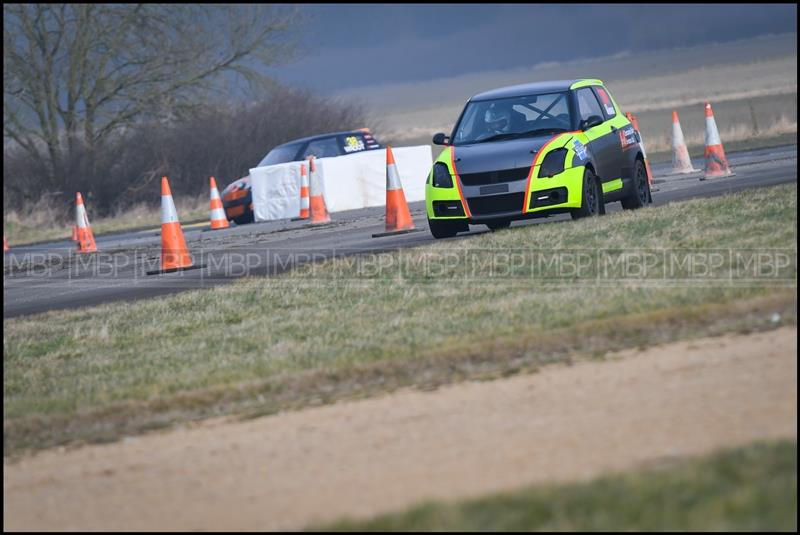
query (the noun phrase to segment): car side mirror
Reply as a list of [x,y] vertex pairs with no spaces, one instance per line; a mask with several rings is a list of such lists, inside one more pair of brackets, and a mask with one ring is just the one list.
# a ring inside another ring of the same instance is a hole
[[581,121],[579,126],[581,130],[585,131],[595,126],[602,124],[603,120],[600,116],[592,115],[586,119]]
[[436,133],[433,137],[432,142],[436,145],[448,145],[450,141],[449,137],[444,134],[445,133]]

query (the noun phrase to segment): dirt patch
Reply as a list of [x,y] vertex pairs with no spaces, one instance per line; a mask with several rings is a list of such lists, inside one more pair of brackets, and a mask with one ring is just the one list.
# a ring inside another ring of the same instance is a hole
[[768,332],[710,338],[618,353],[602,362],[585,362],[571,366],[552,366],[539,373],[488,382],[455,384],[432,392],[404,391],[373,399],[341,403],[242,422],[213,421],[186,428],[75,450],[51,450],[4,465],[4,530],[252,530],[291,529],[348,515],[362,517],[399,509],[426,498],[464,498],[535,482],[581,480],[605,473],[764,439],[797,437],[797,375],[796,326]]

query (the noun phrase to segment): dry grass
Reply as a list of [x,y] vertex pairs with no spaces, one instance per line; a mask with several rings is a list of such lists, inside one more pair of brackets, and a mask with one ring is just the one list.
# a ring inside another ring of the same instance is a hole
[[[23,211],[13,210],[4,213],[4,236],[8,239],[10,247],[43,241],[70,239],[72,232],[72,222],[56,222],[51,215],[56,212],[43,200],[34,207],[30,207]],[[90,203],[87,202],[87,210],[91,226],[95,236],[106,233],[147,228],[157,228],[160,224],[160,208],[142,204],[120,211],[111,216],[93,219]],[[205,195],[194,198],[179,197],[174,200],[182,223],[188,223],[201,220],[209,216],[209,200]]]
[[[70,441],[111,439],[175,421],[247,411],[264,412],[411,385],[421,386],[472,377],[513,372],[572,357],[680,338],[743,329],[762,329],[795,320],[795,280],[789,277],[780,288],[718,284],[602,284],[598,265],[578,279],[532,279],[530,253],[548,249],[559,251],[608,249],[628,251],[638,248],[780,248],[796,251],[796,184],[630,212],[611,214],[596,221],[566,222],[522,227],[390,253],[332,260],[269,279],[254,278],[211,289],[186,292],[172,296],[4,320],[4,434],[6,454],[27,447],[41,447]],[[524,261],[499,278],[495,270],[504,263],[502,253],[521,248]],[[386,268],[372,277],[363,273],[366,259]]]
[[428,502],[399,513],[383,515],[367,521],[346,520],[309,530],[335,531],[408,532],[536,531],[555,532],[592,531],[607,532],[650,531],[780,531],[795,532],[797,528],[797,442],[787,441],[758,443],[693,459],[681,459],[660,468],[642,468],[625,473],[606,476],[586,483],[540,485],[452,503]]
[[[771,122],[765,127],[755,131],[752,122],[738,123],[719,131],[723,143],[748,140],[758,136],[765,138],[772,138],[784,135],[797,133],[797,124],[796,117],[790,117],[782,114],[777,121]],[[646,139],[646,147],[649,153],[672,151],[671,133],[665,133]],[[693,130],[687,135],[684,131],[684,137],[687,147],[703,147],[705,142],[705,132],[701,130]]]

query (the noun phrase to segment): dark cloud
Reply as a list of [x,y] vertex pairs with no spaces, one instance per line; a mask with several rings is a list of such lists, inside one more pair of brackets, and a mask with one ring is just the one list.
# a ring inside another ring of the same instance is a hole
[[625,51],[632,52],[736,40],[771,33],[797,32],[797,5],[754,4],[674,5],[507,5],[371,5],[343,4],[339,5],[303,5],[302,9],[309,18],[301,42],[305,53],[299,61],[276,70],[274,75],[287,82],[324,91],[336,90],[362,85],[423,80],[472,72],[532,65],[547,61],[563,61],[607,55]]

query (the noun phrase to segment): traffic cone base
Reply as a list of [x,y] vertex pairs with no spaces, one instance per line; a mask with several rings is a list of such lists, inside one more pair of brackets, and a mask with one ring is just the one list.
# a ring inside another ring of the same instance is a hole
[[331,219],[326,207],[324,199],[322,195],[310,197],[310,209],[311,219],[310,223],[313,225],[323,224],[331,222]]
[[734,175],[729,166],[721,144],[720,145],[708,146],[706,147],[704,152],[705,162],[705,170],[703,179],[728,177]]

